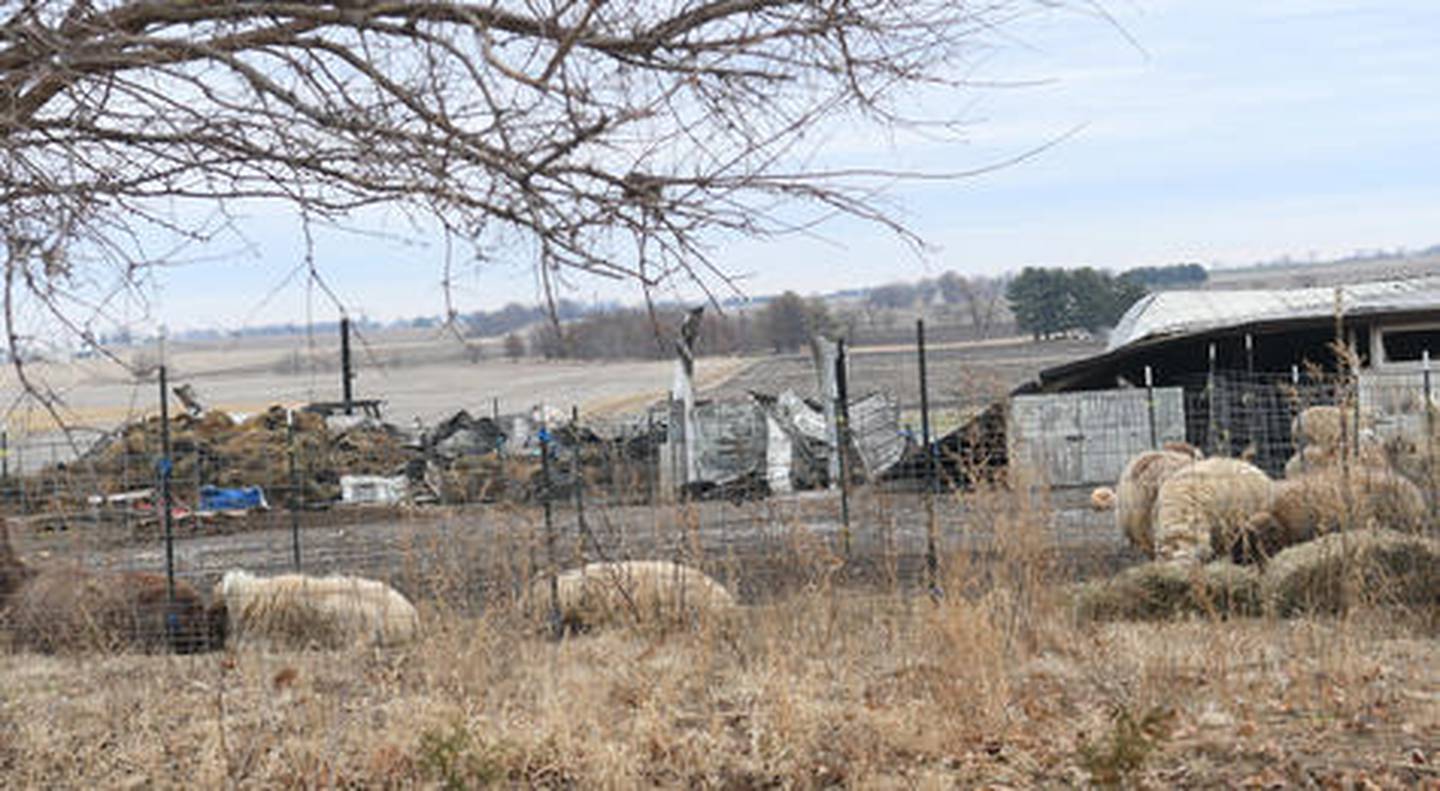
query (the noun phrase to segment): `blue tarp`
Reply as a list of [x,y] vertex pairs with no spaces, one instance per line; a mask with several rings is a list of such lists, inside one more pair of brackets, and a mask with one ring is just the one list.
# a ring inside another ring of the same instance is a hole
[[247,510],[268,508],[262,487],[256,486],[237,488],[224,488],[213,486],[203,486],[200,492],[200,510],[213,511]]

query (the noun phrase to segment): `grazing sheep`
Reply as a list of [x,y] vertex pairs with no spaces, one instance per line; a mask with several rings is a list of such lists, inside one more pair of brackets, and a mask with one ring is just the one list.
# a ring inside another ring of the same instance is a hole
[[172,650],[183,655],[217,648],[223,640],[220,624],[211,620],[199,592],[186,582],[176,580],[174,602],[169,601],[165,576],[138,572],[104,573],[72,568],[48,568],[36,571],[11,597],[2,621],[9,627],[15,648],[49,654],[88,651],[112,652],[130,650],[157,652]]
[[1269,508],[1272,496],[1272,481],[1263,471],[1251,464],[1237,459],[1213,458],[1198,461],[1168,477],[1161,486],[1155,501],[1152,529],[1155,555],[1164,560],[1204,563],[1213,555],[1214,536],[1219,534],[1228,546],[1229,537],[1243,531],[1252,514]]
[[1377,529],[1413,533],[1423,529],[1427,515],[1426,501],[1419,488],[1401,475],[1387,468],[1356,466],[1346,474],[1337,468],[1325,468],[1277,483],[1271,507],[1253,515],[1243,532],[1231,546],[1217,549],[1230,555],[1237,562],[1263,561],[1286,547],[1308,541],[1322,535],[1346,529]]
[[[572,633],[609,625],[647,622],[688,623],[697,616],[722,616],[734,610],[736,605],[732,596],[721,584],[697,570],[671,561],[632,561],[592,563],[560,573],[556,579],[560,624]],[[532,605],[539,612],[548,612],[550,598],[549,577],[536,580],[530,590]]]
[[415,608],[405,597],[383,582],[350,576],[315,577],[291,573],[262,579],[242,570],[227,571],[215,588],[215,606],[227,622],[227,633],[235,646],[251,645],[297,649],[310,647],[339,648],[355,645],[391,646],[413,641],[418,631],[418,615]]
[[1184,443],[1166,443],[1163,449],[1141,453],[1130,460],[1122,473],[1115,490],[1117,526],[1131,544],[1149,556],[1154,556],[1151,528],[1156,497],[1163,482],[1173,474],[1196,463],[1202,456],[1199,450]]

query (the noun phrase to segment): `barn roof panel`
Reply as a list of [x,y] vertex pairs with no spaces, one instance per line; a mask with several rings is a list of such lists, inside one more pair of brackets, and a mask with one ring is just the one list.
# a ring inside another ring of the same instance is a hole
[[[1133,305],[1120,320],[1110,336],[1107,353],[1144,341],[1170,336],[1181,336],[1233,326],[1275,320],[1297,320],[1323,318],[1334,314],[1336,287],[1325,286],[1296,289],[1167,291],[1148,295]],[[1346,316],[1404,311],[1440,307],[1440,277],[1419,278],[1351,284],[1342,287],[1342,309]]]

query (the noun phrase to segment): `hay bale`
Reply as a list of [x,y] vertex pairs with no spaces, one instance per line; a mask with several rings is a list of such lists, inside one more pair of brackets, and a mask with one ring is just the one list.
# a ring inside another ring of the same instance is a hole
[[1167,443],[1164,449],[1138,454],[1127,463],[1115,488],[1117,526],[1130,543],[1148,556],[1155,556],[1151,529],[1155,502],[1161,485],[1173,474],[1193,464],[1202,457],[1199,451],[1182,443]]
[[1422,606],[1440,606],[1440,540],[1386,530],[1363,530],[1329,535],[1286,549],[1275,556],[1267,566],[1261,580],[1263,597],[1268,608],[1277,615],[1286,616],[1314,612],[1339,612],[1356,604]]
[[1167,478],[1161,486],[1156,498],[1152,526],[1153,545],[1156,558],[1201,563],[1213,557],[1217,535],[1222,545],[1228,546],[1233,536],[1243,533],[1253,514],[1267,509],[1271,503],[1273,483],[1264,472],[1250,463],[1238,459],[1215,458],[1197,461]]
[[[558,605],[561,624],[572,633],[608,626],[643,624],[689,625],[703,618],[724,618],[734,612],[737,606],[733,597],[725,587],[701,571],[670,561],[637,560],[631,561],[592,563],[560,573],[557,578]],[[542,577],[532,584],[529,595],[531,609],[538,614],[548,614],[550,595],[549,579]]]
[[1075,601],[1078,615],[1084,620],[1162,620],[1190,614],[1209,616],[1254,615],[1261,612],[1262,599],[1259,574],[1253,569],[1222,561],[1201,565],[1187,563],[1156,561],[1132,567],[1111,578],[1081,585],[1076,592]]

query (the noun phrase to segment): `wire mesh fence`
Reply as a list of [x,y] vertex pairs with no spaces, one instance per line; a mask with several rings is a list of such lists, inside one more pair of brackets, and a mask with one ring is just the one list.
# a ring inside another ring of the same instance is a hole
[[[164,465],[159,421],[145,417],[104,433],[77,455],[68,440],[38,434],[10,447],[15,465],[4,480],[4,501],[28,555],[79,570],[83,584],[124,594],[106,617],[153,642],[158,627],[176,649],[195,644],[219,627],[186,607],[211,598],[225,571],[342,575],[382,582],[421,604],[467,613],[527,599],[535,580],[593,563],[661,559],[704,571],[748,603],[833,581],[919,592],[933,585],[935,556],[983,559],[1005,541],[1003,520],[976,505],[983,489],[1021,467],[1043,484],[1035,490],[1055,562],[1081,577],[1135,561],[1111,515],[1089,509],[1089,487],[1114,484],[1127,462],[1146,450],[1184,441],[1209,455],[1246,458],[1277,480],[1331,470],[1368,493],[1394,473],[1418,490],[1430,515],[1437,505],[1435,398],[1428,370],[1413,370],[1336,375],[1314,370],[1277,374],[1225,371],[1168,380],[1163,388],[1016,396],[977,410],[978,398],[942,402],[934,411],[957,415],[949,427],[939,418],[928,450],[906,425],[906,404],[897,407],[907,453],[884,475],[858,474],[844,493],[824,487],[768,498],[764,488],[726,499],[707,499],[667,478],[670,409],[615,420],[572,414],[525,423],[490,420],[510,429],[493,435],[481,420],[451,421],[408,433],[373,421],[347,421],[273,410],[240,420],[219,415],[179,416],[170,422],[171,452]],[[1350,501],[1350,526],[1367,515]],[[168,510],[162,501],[162,477],[172,495]],[[48,589],[26,584],[34,597]]]

